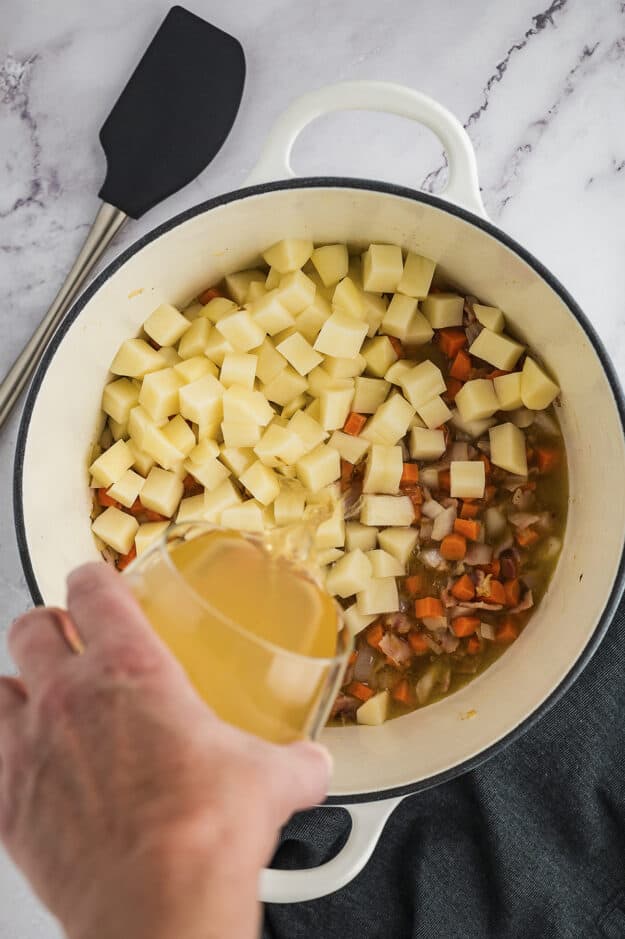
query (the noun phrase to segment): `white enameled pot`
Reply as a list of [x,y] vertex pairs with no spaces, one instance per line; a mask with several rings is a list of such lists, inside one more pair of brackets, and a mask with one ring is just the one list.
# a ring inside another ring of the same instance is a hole
[[[15,470],[15,515],[22,562],[34,600],[63,604],[66,574],[76,565],[98,557],[90,531],[87,456],[97,433],[101,394],[111,360],[123,340],[136,334],[149,312],[164,300],[183,306],[208,284],[218,281],[225,273],[253,266],[266,246],[289,235],[324,243],[347,242],[354,248],[381,242],[395,243],[436,260],[441,277],[505,311],[514,332],[538,351],[562,387],[561,421],[566,441],[570,482],[569,517],[563,551],[549,590],[520,639],[490,669],[455,695],[379,727],[328,728],[322,736],[336,762],[329,803],[348,807],[353,822],[349,840],[335,859],[312,871],[264,871],[259,889],[264,900],[287,902],[318,897],[340,888],[356,875],[371,855],[383,826],[400,799],[473,768],[528,728],[569,686],[597,647],[622,592],[624,579],[625,479],[624,405],[616,376],[594,331],[570,295],[541,264],[486,219],[479,192],[474,155],[467,135],[457,120],[437,103],[406,87],[376,82],[351,82],[323,88],[300,99],[277,122],[247,188],[207,202],[169,221],[124,252],[97,278],[75,306],[54,339],[32,383],[20,430]],[[340,178],[290,179],[289,153],[298,134],[316,116],[342,108],[392,112],[425,124],[438,135],[449,160],[449,183],[441,198],[379,182]]]

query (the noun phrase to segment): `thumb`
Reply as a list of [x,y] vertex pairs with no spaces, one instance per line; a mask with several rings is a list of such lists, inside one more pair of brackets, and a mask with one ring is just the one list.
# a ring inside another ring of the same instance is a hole
[[272,784],[275,808],[278,815],[278,823],[283,824],[294,812],[311,807],[324,801],[332,774],[332,759],[327,749],[319,744],[308,741],[302,741],[277,748],[280,760],[275,760],[272,769]]

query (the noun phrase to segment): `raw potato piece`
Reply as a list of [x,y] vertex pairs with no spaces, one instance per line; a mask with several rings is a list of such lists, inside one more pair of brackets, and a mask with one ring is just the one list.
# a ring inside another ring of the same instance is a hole
[[121,378],[106,385],[103,393],[102,408],[106,414],[113,418],[118,423],[127,423],[130,412],[138,403],[140,389],[138,385],[126,378]]
[[191,359],[203,355],[207,343],[209,339],[212,327],[208,320],[202,318],[198,318],[192,323],[190,328],[181,339],[178,346],[178,353],[181,359]]
[[404,379],[410,371],[411,372],[414,366],[414,363],[408,360],[402,359],[393,364],[387,371],[384,376],[385,380],[396,385],[402,386]]
[[267,466],[276,467],[293,464],[305,454],[305,445],[295,432],[286,427],[279,426],[275,421],[268,426],[260,440],[254,449],[259,459]]
[[274,418],[275,412],[262,392],[256,391],[234,384],[223,393],[223,416],[225,422],[250,421],[264,427]]
[[258,360],[256,370],[256,375],[263,383],[267,384],[271,382],[286,368],[287,364],[283,356],[276,351],[275,346],[270,338],[266,338],[260,347],[255,352]]
[[297,474],[302,483],[309,491],[316,492],[340,478],[340,458],[338,452],[329,446],[321,444],[296,463]]
[[184,454],[178,449],[164,433],[164,428],[159,428],[152,424],[146,427],[145,434],[143,438],[143,449],[162,467],[167,470],[172,470],[180,464],[184,458]]
[[245,353],[259,346],[265,338],[266,330],[259,324],[258,319],[253,318],[247,310],[240,310],[227,316],[217,323],[216,328],[236,351]]
[[202,355],[198,355],[187,359],[175,365],[174,370],[181,380],[182,384],[189,384],[209,373],[217,378],[218,370],[215,364]]
[[373,526],[396,526],[401,527],[410,526],[414,520],[414,509],[411,499],[407,496],[377,495],[363,495],[361,505],[360,518],[361,524]]
[[91,465],[88,470],[99,486],[108,488],[118,481],[132,466],[135,460],[135,456],[125,441],[119,440],[97,458]]
[[335,430],[343,427],[350,411],[354,393],[353,387],[343,389],[331,389],[323,391],[320,396],[321,409],[320,416],[320,422],[325,431]]
[[352,409],[357,412],[363,414],[374,414],[386,399],[391,385],[386,381],[380,379],[361,377],[355,378],[355,389],[354,398],[352,404]]
[[[380,331],[384,333],[398,338],[403,341],[406,340],[409,330],[410,323],[417,312],[417,300],[401,294],[396,293],[392,298],[382,320],[381,324]],[[433,331],[428,326],[431,337]]]
[[489,427],[493,426],[496,422],[494,418],[489,418],[477,420],[466,421],[462,419],[457,409],[453,409],[452,412],[451,422],[453,426],[471,438],[476,439],[482,436]]
[[489,433],[491,450],[490,459],[493,464],[519,476],[527,476],[528,471],[525,439],[523,431],[512,423],[509,422],[490,428]]
[[139,378],[150,372],[157,371],[163,367],[162,356],[143,339],[129,339],[122,343],[110,367],[110,371],[114,374],[134,378]]
[[308,341],[313,345],[324,323],[331,314],[331,309],[329,303],[322,297],[317,295],[314,302],[302,313],[296,319],[296,328],[304,337]]
[[375,528],[354,521],[350,521],[345,524],[345,538],[347,549],[350,551],[357,549],[367,552],[373,550],[376,546],[377,538],[378,534]]
[[224,297],[214,297],[201,309],[200,316],[215,324],[231,313],[235,312],[238,308],[236,303]]
[[451,293],[439,293],[429,295],[422,303],[422,311],[434,329],[461,326],[463,321],[464,297]]
[[181,362],[182,360],[175,348],[170,346],[164,347],[158,350],[159,355],[161,358],[163,368],[172,367]]
[[521,372],[512,372],[510,374],[496,377],[493,382],[499,405],[499,410],[515,410],[521,407],[523,403],[521,395]]
[[347,314],[335,311],[326,321],[322,327],[314,344],[314,350],[327,355],[344,358],[356,356],[359,352],[366,336],[368,327],[366,323]]
[[398,292],[419,299],[427,298],[435,269],[436,263],[428,258],[416,254],[412,252],[408,252],[402,276],[397,287]]
[[212,330],[210,334],[204,350],[204,355],[216,365],[221,367],[223,363],[226,354],[236,351],[227,339],[216,330]]
[[315,283],[300,270],[296,270],[282,277],[277,291],[280,302],[294,316],[300,314],[313,303],[316,292]]
[[332,297],[332,306],[334,310],[364,320],[365,316],[365,302],[362,292],[356,285],[350,277],[345,277],[337,284]]
[[[331,517],[322,522],[318,527],[315,536],[314,542],[317,550],[328,549],[334,547],[342,547],[345,542],[345,527],[342,504],[339,501],[334,507]],[[307,508],[314,510],[316,506],[312,505]]]
[[229,507],[222,512],[220,519],[220,524],[222,527],[240,531],[257,532],[263,532],[265,528],[263,510],[261,506],[253,500],[248,500],[239,505]]
[[271,382],[264,384],[262,391],[268,401],[273,402],[282,407],[286,406],[296,397],[304,392],[308,389],[308,383],[305,377],[298,374],[294,369],[288,366],[277,375]]
[[146,480],[141,493],[141,502],[145,507],[170,519],[174,514],[182,497],[183,491],[183,482],[173,473],[157,467],[153,467]]
[[399,597],[395,577],[386,577],[382,578],[371,578],[367,586],[357,594],[357,610],[364,615],[398,612],[399,608]]
[[154,421],[158,423],[179,412],[179,391],[182,386],[182,380],[173,368],[167,368],[146,375],[143,381],[139,397],[139,403]]
[[295,524],[301,521],[304,512],[305,504],[305,494],[303,489],[299,489],[294,487],[283,488],[275,499],[273,507],[275,520],[277,525],[282,526]]
[[295,333],[281,342],[276,347],[276,351],[283,356],[289,363],[300,375],[305,376],[317,366],[323,362],[323,356],[314,350],[308,341],[299,333]]
[[499,403],[492,380],[487,379],[477,379],[466,382],[456,395],[455,402],[462,421],[477,421],[492,417],[499,408]]
[[95,535],[121,555],[127,555],[132,548],[139,525],[133,516],[114,507],[109,507],[93,521],[92,529]]
[[388,446],[373,444],[369,453],[363,483],[363,493],[379,493],[394,494],[398,493],[403,467],[402,447],[398,446]]
[[362,354],[358,354],[355,358],[329,357],[324,359],[323,370],[333,379],[338,380],[343,380],[358,377],[363,373],[367,365],[367,361]]
[[239,504],[243,501],[240,495],[229,479],[219,485],[214,491],[205,493],[204,498],[204,508],[203,517],[207,522],[218,523],[222,513],[226,509]]
[[528,357],[524,362],[521,381],[521,393],[524,406],[534,410],[541,410],[548,407],[560,392],[558,385],[552,381],[540,366],[532,359]]
[[347,628],[349,633],[352,638],[362,631],[367,626],[376,619],[376,614],[366,616],[359,613],[357,608],[357,604],[355,603],[347,609],[343,611],[342,618]]
[[159,522],[145,523],[140,525],[135,536],[135,547],[137,552],[137,556],[141,556],[144,552],[161,538],[169,526],[169,522]]
[[134,461],[132,465],[142,476],[146,477],[155,462],[153,458],[138,447],[136,441],[129,439],[127,444],[132,453]]
[[274,471],[257,459],[240,477],[240,482],[252,495],[256,499],[264,505],[270,504],[278,495],[280,491],[280,485],[277,476]]
[[256,355],[241,353],[229,353],[224,358],[220,375],[220,382],[226,389],[235,384],[253,390],[254,384],[258,359]]
[[405,375],[400,376],[401,386],[407,399],[414,408],[418,409],[427,402],[446,391],[446,385],[441,371],[431,360],[426,360],[411,368]]
[[363,458],[370,446],[369,442],[357,436],[346,434],[339,430],[335,430],[327,444],[337,450],[342,459],[352,464],[356,464]]
[[255,461],[256,457],[252,449],[222,446],[220,453],[220,459],[228,469],[238,477]]
[[506,336],[484,328],[471,345],[469,350],[470,354],[491,364],[497,369],[510,370],[514,368],[525,347]]
[[418,413],[428,429],[439,428],[451,418],[451,412],[441,397],[437,397],[419,406]]
[[221,430],[225,447],[228,449],[235,448],[250,448],[259,443],[261,436],[261,429],[260,425],[253,421],[248,420],[246,421],[223,421],[221,424]]
[[187,458],[197,443],[195,434],[187,422],[178,414],[163,427],[162,432],[172,445]]
[[368,552],[366,556],[371,565],[372,576],[376,578],[403,576],[405,573],[405,566],[393,555],[382,549],[375,549]]
[[502,333],[505,327],[505,320],[502,312],[499,308],[473,303],[473,310],[478,321],[486,328],[496,333]]
[[419,427],[413,427],[411,431],[409,448],[412,459],[417,460],[437,460],[442,456],[446,449],[446,445],[444,432],[440,430],[430,429],[423,429]]
[[161,346],[174,346],[191,326],[190,321],[173,306],[169,304],[162,304],[153,311],[144,323],[143,327],[146,334]]
[[384,724],[388,717],[389,699],[389,691],[383,690],[372,697],[367,701],[360,705],[356,712],[357,723],[368,726],[378,726]]
[[371,292],[390,293],[395,291],[403,274],[403,261],[401,248],[395,245],[381,244],[371,244],[363,256],[363,268],[362,272],[364,291]]
[[313,253],[313,242],[303,239],[290,238],[277,242],[263,253],[263,258],[270,267],[275,269],[281,274],[288,273],[304,266]]
[[221,420],[223,412],[223,402],[224,388],[214,376],[207,374],[201,378],[179,389],[179,403],[181,415],[189,421],[199,424],[211,421]]
[[388,305],[388,301],[381,294],[363,291],[364,311],[364,318],[368,325],[368,331],[367,335],[371,338],[374,337],[379,328]]
[[344,555],[340,560],[336,562],[326,578],[326,588],[329,593],[343,598],[351,596],[365,589],[371,577],[371,565],[369,560],[362,550],[357,549]]
[[380,548],[397,559],[405,568],[414,549],[417,543],[418,537],[418,533],[414,528],[406,527],[401,527],[395,528],[391,527],[378,532],[378,543]]
[[251,282],[246,297],[246,303],[252,303],[259,299],[267,293],[267,289],[263,283],[255,282]]
[[305,412],[298,411],[291,418],[287,426],[292,430],[302,439],[307,451],[312,450],[325,440],[329,435],[321,426],[318,421]]
[[327,245],[317,248],[312,252],[311,260],[319,275],[325,287],[329,287],[337,283],[347,275],[349,260],[346,244],[335,244]]
[[180,503],[176,519],[176,524],[181,524],[194,521],[202,520],[204,517],[204,497],[202,494],[183,499]]
[[363,346],[362,355],[366,364],[366,371],[370,374],[378,378],[382,378],[397,359],[397,355],[390,340],[384,336],[379,336],[372,339],[368,339]]
[[250,269],[227,275],[224,279],[225,286],[228,293],[238,305],[242,305],[246,301],[249,288],[252,283],[265,283],[266,275],[263,271],[256,269]]
[[450,465],[450,494],[452,498],[483,498],[485,489],[485,469],[483,461],[477,460],[475,461],[452,461]]
[[110,487],[107,494],[127,508],[131,507],[138,497],[145,482],[144,478],[132,470],[128,469],[119,480]]
[[373,443],[378,443],[393,446],[405,435],[416,410],[399,394],[395,394],[385,401],[369,421],[361,433],[361,437]]

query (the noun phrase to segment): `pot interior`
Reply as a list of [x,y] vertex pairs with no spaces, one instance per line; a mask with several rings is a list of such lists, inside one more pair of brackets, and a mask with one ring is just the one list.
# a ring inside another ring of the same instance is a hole
[[557,688],[583,652],[598,627],[621,566],[625,525],[625,451],[621,418],[613,389],[594,345],[559,293],[540,273],[494,233],[436,202],[416,199],[407,191],[314,181],[310,185],[292,184],[242,197],[229,197],[166,230],[109,267],[90,291],[80,313],[54,343],[34,383],[22,429],[23,463],[22,498],[17,494],[18,521],[23,512],[23,555],[31,583],[47,603],[63,604],[65,575],[76,565],[98,557],[90,531],[87,456],[97,435],[101,392],[108,375],[107,368],[122,340],[136,334],[144,318],[162,301],[185,305],[204,287],[220,279],[224,273],[252,266],[266,246],[286,236],[305,237],[324,243],[347,241],[354,249],[375,242],[394,242],[438,261],[438,277],[504,310],[513,332],[530,344],[548,365],[563,389],[560,417],[567,447],[570,483],[569,518],[562,555],[548,591],[522,636],[491,668],[452,697],[379,727],[331,728],[322,736],[336,760],[332,795],[367,794],[411,785],[452,770],[516,729]]

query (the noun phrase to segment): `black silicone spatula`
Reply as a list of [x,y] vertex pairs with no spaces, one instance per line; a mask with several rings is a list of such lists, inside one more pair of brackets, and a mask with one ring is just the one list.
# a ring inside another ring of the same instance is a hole
[[234,122],[241,101],[245,76],[245,57],[238,40],[179,6],[175,6],[168,13],[102,128],[100,138],[107,160],[107,174],[99,194],[103,203],[77,259],[49,311],[0,385],[0,427],[7,418],[58,325],[112,239],[129,217],[136,219],[170,195],[181,189],[204,170],[220,150]]

